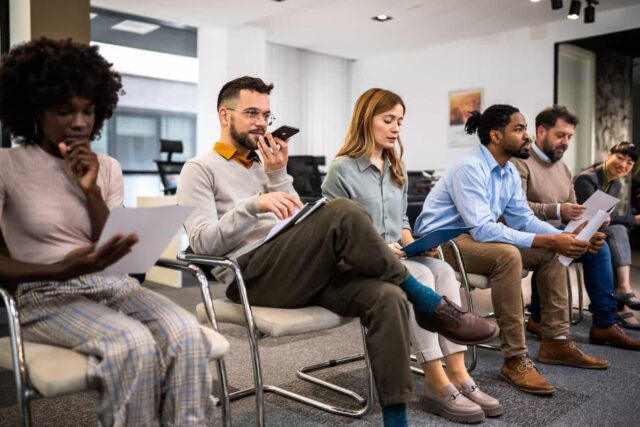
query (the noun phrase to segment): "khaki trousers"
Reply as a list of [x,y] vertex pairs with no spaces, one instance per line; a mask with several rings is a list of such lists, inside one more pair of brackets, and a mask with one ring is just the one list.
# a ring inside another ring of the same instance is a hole
[[[408,278],[408,270],[389,249],[374,228],[370,216],[360,207],[347,199],[339,199],[329,203],[305,220],[271,241],[237,259],[247,286],[248,297],[252,305],[283,308],[297,308],[312,305],[322,306],[342,316],[357,317],[368,330],[366,342],[380,403],[386,405],[409,402],[415,399],[412,389],[410,367],[409,303],[405,294],[398,285]],[[237,287],[233,284],[226,290],[230,299],[238,301]]]
[[[513,245],[501,243],[482,243],[475,241],[470,235],[466,234],[454,239],[461,252],[466,272],[489,276],[492,302],[497,321],[500,328],[501,350],[505,358],[527,353],[524,329],[524,321],[521,279],[522,269],[535,270],[541,302],[541,332],[544,337],[552,337],[569,334],[568,303],[565,268],[558,260],[555,252],[543,249],[519,249]],[[446,261],[456,269],[457,267],[452,249],[446,244],[444,251]]]

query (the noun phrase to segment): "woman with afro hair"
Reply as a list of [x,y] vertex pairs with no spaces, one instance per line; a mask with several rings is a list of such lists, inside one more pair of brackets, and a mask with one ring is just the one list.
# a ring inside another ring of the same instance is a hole
[[15,47],[0,59],[0,122],[18,143],[16,147],[0,150],[0,226],[11,258],[0,255],[0,282],[15,285],[15,294],[25,338],[31,341],[70,348],[89,357],[87,381],[100,390],[99,421],[104,426],[204,425],[212,405],[210,394],[211,382],[208,361],[211,344],[194,317],[171,301],[143,287],[134,279],[125,275],[100,275],[94,274],[124,256],[137,241],[136,235],[116,236],[101,247],[95,247],[110,210],[123,206],[123,181],[121,169],[115,159],[91,151],[91,143],[99,134],[105,120],[112,116],[122,87],[120,77],[94,47],[85,46],[68,40],[58,41],[42,38]]

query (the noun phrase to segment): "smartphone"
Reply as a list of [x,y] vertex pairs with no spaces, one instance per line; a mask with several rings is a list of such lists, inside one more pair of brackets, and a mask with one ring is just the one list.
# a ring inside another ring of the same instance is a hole
[[271,132],[273,136],[278,138],[284,141],[288,139],[299,132],[299,129],[298,129],[294,127],[284,125]]

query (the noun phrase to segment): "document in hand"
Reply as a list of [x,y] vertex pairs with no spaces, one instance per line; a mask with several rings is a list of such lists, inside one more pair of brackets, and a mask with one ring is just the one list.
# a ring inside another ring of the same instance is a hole
[[169,244],[191,212],[193,208],[182,206],[162,206],[160,207],[138,208],[121,208],[111,212],[103,229],[98,246],[108,240],[118,232],[126,234],[135,232],[139,238],[139,242],[133,246],[131,252],[114,264],[108,267],[100,273],[104,275],[111,274],[142,274],[147,272],[153,265],[163,251]]
[[[608,218],[608,212],[600,210],[591,218],[590,218],[587,224],[580,232],[576,237],[577,239],[585,241],[590,241],[591,238]],[[563,255],[558,258],[560,262],[567,267],[573,262],[572,258]]]
[[301,222],[321,207],[327,203],[327,199],[323,197],[322,198],[313,203],[307,203],[293,215],[291,217],[281,221],[272,228],[265,239],[262,244],[266,243],[295,225]]
[[457,228],[438,229],[424,235],[410,244],[401,249],[409,256],[419,255],[436,247],[445,242],[471,230],[473,227],[461,227]]
[[585,219],[588,220],[592,219],[600,210],[608,212],[615,207],[615,206],[620,200],[600,190],[598,190],[590,196],[583,204],[586,208],[580,220],[573,220],[568,223],[564,231],[573,232],[579,225],[583,223]]

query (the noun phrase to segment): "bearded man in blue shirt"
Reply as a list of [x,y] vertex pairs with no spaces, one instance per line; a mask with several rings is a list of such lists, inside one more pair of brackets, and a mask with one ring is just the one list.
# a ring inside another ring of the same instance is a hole
[[[569,336],[568,301],[565,268],[558,260],[557,254],[577,258],[588,250],[597,251],[604,245],[603,234],[599,232],[588,242],[577,239],[575,234],[562,232],[534,215],[521,188],[519,173],[509,160],[513,157],[528,158],[531,143],[525,119],[518,109],[508,105],[493,105],[481,114],[475,110],[467,121],[465,129],[468,134],[478,133],[481,144],[447,170],[428,196],[416,224],[417,232],[424,233],[440,228],[461,227],[473,227],[469,235],[466,234],[454,239],[462,254],[467,272],[489,276],[493,306],[500,329],[501,349],[504,359],[500,375],[519,390],[535,394],[553,394],[557,389],[543,377],[528,356],[524,330],[524,318],[521,285],[521,272],[523,268],[536,271],[543,321],[541,327],[542,340],[538,360],[543,363],[558,364],[591,369],[604,369],[609,366],[607,361],[587,354],[580,350]],[[452,251],[448,247],[444,254],[448,262],[456,268]]]

